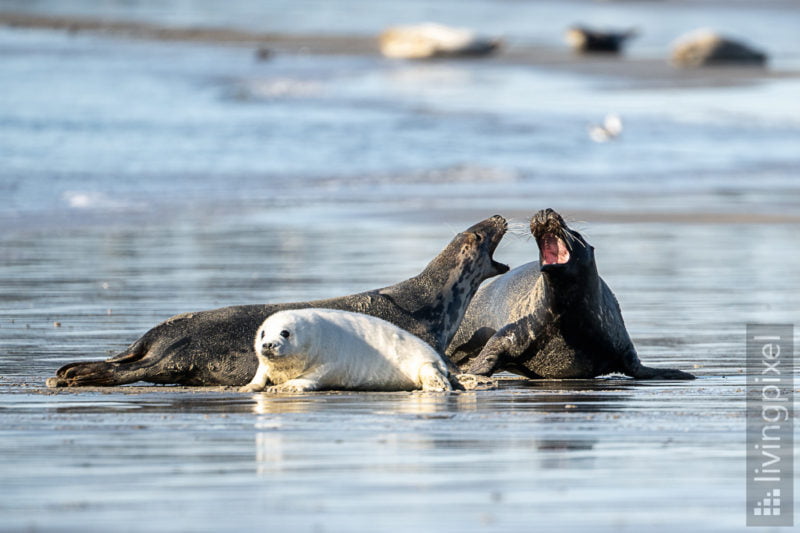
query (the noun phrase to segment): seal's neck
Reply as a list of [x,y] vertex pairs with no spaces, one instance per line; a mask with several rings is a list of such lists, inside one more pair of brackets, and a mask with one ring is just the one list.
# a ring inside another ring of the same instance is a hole
[[480,275],[479,268],[470,262],[461,265],[453,264],[452,260],[445,262],[441,255],[430,263],[426,269],[417,276],[388,289],[395,302],[406,310],[417,320],[425,324],[435,338],[435,348],[442,353],[454,336],[462,320],[469,303],[485,277]]
[[563,273],[554,272],[544,273],[539,281],[542,285],[541,289],[550,309],[557,314],[568,314],[572,312],[581,312],[586,309],[592,309],[598,306],[602,297],[602,283],[595,264],[593,261],[583,266],[578,273]]

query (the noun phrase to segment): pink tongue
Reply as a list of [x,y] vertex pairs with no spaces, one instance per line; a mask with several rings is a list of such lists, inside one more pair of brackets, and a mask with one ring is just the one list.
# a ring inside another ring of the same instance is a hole
[[548,234],[542,237],[541,249],[543,261],[543,264],[562,264],[569,261],[569,254],[563,242],[558,238],[551,234]]

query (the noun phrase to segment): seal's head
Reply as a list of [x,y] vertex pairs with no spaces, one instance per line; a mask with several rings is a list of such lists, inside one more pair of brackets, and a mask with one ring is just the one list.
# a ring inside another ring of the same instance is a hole
[[507,222],[502,216],[496,215],[473,225],[455,236],[451,242],[429,264],[418,279],[430,278],[424,284],[441,287],[455,283],[460,286],[460,290],[469,292],[469,299],[485,279],[508,272],[509,266],[493,260],[493,254],[507,230]]
[[255,350],[257,355],[271,361],[283,359],[303,352],[298,332],[300,328],[297,319],[290,314],[284,313],[276,313],[265,320],[257,332],[255,340]]
[[507,222],[501,215],[495,215],[470,227],[456,237],[449,247],[456,246],[460,248],[459,255],[464,259],[466,263],[474,265],[475,269],[482,278],[481,280],[508,272],[509,267],[494,260],[493,255],[499,243],[507,231]]
[[536,213],[532,219],[530,225],[531,233],[536,240],[539,250],[539,256],[540,268],[543,274],[550,279],[573,280],[583,276],[588,268],[594,268],[594,248],[588,244],[580,233],[569,228],[560,215],[552,209],[545,209]]
[[[507,222],[503,217],[496,215],[475,224],[459,234],[432,260],[421,274],[412,279],[413,289],[391,296],[398,305],[415,308],[414,316],[417,321],[428,324],[428,329],[435,331],[433,340],[425,339],[440,351],[444,351],[454,336],[463,318],[470,301],[484,280],[508,272],[509,267],[494,260],[493,254],[507,230]],[[426,331],[411,331],[425,338]]]

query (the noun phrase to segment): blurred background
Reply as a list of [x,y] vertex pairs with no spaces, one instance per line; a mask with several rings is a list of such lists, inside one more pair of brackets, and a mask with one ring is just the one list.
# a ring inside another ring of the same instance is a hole
[[[147,406],[138,397],[78,395],[80,418],[55,402],[40,403],[44,380],[64,363],[116,354],[155,324],[176,313],[228,305],[323,298],[389,285],[418,273],[455,233],[496,212],[507,217],[514,227],[495,256],[513,267],[538,258],[526,222],[539,208],[554,207],[596,247],[599,271],[618,296],[630,332],[645,363],[693,370],[702,380],[670,388],[608,384],[564,401],[581,408],[551,417],[560,389],[530,390],[519,384],[501,394],[529,394],[524,421],[506,411],[507,397],[468,405],[446,402],[410,408],[383,397],[374,408],[324,398],[282,409],[238,400],[229,408],[242,419],[215,422],[220,434],[200,436],[197,454],[232,451],[253,460],[252,413],[259,413],[259,472],[278,446],[284,482],[306,496],[312,485],[297,482],[296,473],[309,465],[286,457],[296,444],[313,460],[343,435],[337,414],[372,412],[378,425],[389,418],[416,437],[389,438],[401,458],[429,461],[386,497],[399,499],[380,516],[405,517],[404,505],[417,505],[420,523],[438,514],[432,498],[412,491],[441,474],[457,486],[440,445],[418,444],[441,430],[461,445],[461,472],[489,453],[500,453],[496,470],[473,472],[472,483],[490,490],[454,521],[464,529],[528,523],[550,508],[550,523],[618,529],[630,524],[728,530],[743,523],[743,491],[737,490],[744,438],[739,388],[743,386],[744,326],[747,322],[792,322],[800,315],[798,237],[800,217],[800,7],[792,0],[479,0],[407,1],[0,0],[0,398],[17,431],[0,438],[8,487],[19,495],[4,508],[11,527],[32,527],[70,511],[79,529],[92,524],[85,510],[99,504],[109,521],[145,513],[154,503],[135,488],[121,494],[139,502],[132,512],[83,480],[65,494],[38,469],[63,445],[65,463],[45,471],[59,481],[73,479],[73,462],[105,482],[137,471],[137,454],[97,467],[78,448],[105,455],[109,439],[127,451],[126,432],[141,424],[159,427],[152,439],[140,435],[137,448],[157,454],[152,478],[170,484],[173,464],[184,465],[199,508],[158,490],[162,521],[173,506],[197,510],[220,499],[197,488],[200,474],[184,456],[205,420],[226,411],[225,402],[185,404],[161,397],[141,419],[128,417],[108,431],[109,417]],[[758,65],[729,56],[726,65],[678,66],[674,57],[681,37],[704,27],[765,56]],[[436,58],[415,60],[384,56],[380,37],[388,28],[433,22],[474,33],[436,34],[450,43]],[[223,474],[232,463],[223,457],[219,481],[237,486],[241,526],[259,522],[258,505],[281,487],[267,489],[240,473]],[[564,36],[575,24],[613,35],[635,31],[616,54],[572,50]],[[342,494],[311,494],[334,509],[372,490],[355,479]],[[443,412],[457,417],[443,426],[405,426],[406,416]],[[167,529],[218,530],[224,524],[200,513]],[[596,476],[626,481],[613,489],[599,481],[585,492],[571,493],[572,481]],[[463,411],[498,421],[490,435],[460,418]],[[289,508],[283,525],[314,526],[303,508]],[[333,512],[329,524],[368,529],[376,525]],[[484,55],[460,57],[459,47],[489,42],[497,46]],[[351,463],[313,480],[319,488],[356,468]],[[278,443],[264,433],[297,410]],[[347,452],[363,458],[377,449],[368,436]],[[185,430],[181,449],[165,451],[159,441]],[[52,441],[50,415],[65,429],[71,442]],[[561,445],[530,445],[539,430]],[[604,413],[601,424],[579,425],[597,410]],[[325,410],[332,426],[317,424],[316,409]],[[224,440],[227,430],[244,432],[243,441]],[[673,478],[670,487],[651,488],[655,478]],[[573,503],[547,495],[554,485]],[[392,456],[376,455],[376,472]],[[179,419],[160,427],[157,416]],[[76,420],[97,417],[89,429]]]

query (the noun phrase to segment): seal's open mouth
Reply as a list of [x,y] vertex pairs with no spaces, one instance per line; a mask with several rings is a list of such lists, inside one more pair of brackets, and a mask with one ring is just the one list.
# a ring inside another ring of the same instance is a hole
[[546,233],[537,241],[540,249],[541,261],[542,266],[548,265],[565,264],[569,262],[570,258],[570,254],[566,243],[559,237],[552,233]]
[[505,218],[499,215],[495,215],[490,220],[494,221],[499,227],[499,231],[496,232],[491,241],[490,253],[493,266],[499,274],[503,274],[509,271],[510,267],[505,264],[497,262],[494,258],[493,255],[506,232],[508,228],[508,224]]
[[505,273],[509,271],[509,266],[498,262],[494,259],[493,255],[506,232],[508,227],[507,220],[498,214],[468,228],[466,231],[475,233],[481,239],[487,239],[486,244],[490,259],[496,275]]

